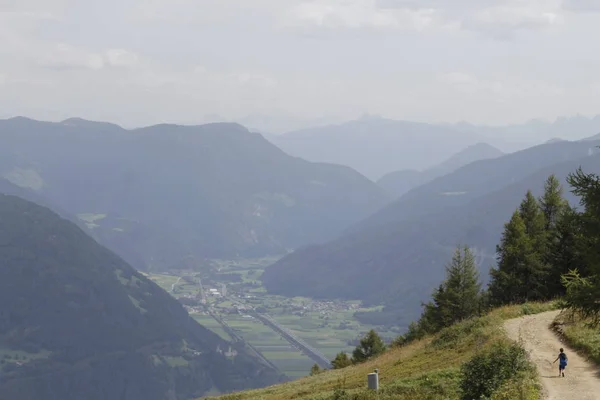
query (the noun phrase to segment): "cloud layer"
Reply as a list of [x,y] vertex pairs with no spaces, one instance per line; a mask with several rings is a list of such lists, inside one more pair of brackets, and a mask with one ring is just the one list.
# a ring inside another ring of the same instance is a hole
[[313,117],[328,115],[350,118],[367,112],[405,119],[499,123],[577,113],[596,114],[600,98],[600,80],[595,72],[600,66],[600,56],[591,50],[600,45],[600,28],[596,22],[600,8],[595,0],[339,0],[169,0],[105,0],[1,0],[0,5],[0,108],[3,116],[22,114],[40,118],[59,119],[71,116],[110,120],[130,126],[165,121],[188,123],[201,122],[206,114],[217,114],[230,118],[256,113]]

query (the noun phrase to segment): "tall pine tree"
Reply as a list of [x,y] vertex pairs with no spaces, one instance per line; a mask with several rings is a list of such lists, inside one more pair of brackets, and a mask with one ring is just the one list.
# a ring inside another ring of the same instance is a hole
[[551,298],[565,293],[561,281],[561,275],[569,270],[569,266],[572,262],[566,259],[573,256],[563,252],[574,251],[569,246],[572,224],[572,211],[568,203],[563,196],[563,188],[559,181],[554,174],[547,178],[544,187],[544,193],[539,199],[539,206],[545,221],[545,237],[546,243],[545,248],[541,248],[542,260],[548,271],[545,281],[546,293],[543,298]]
[[537,200],[530,190],[526,194],[525,198],[521,203],[519,209],[519,213],[525,225],[525,233],[533,240],[535,245],[540,246],[544,246],[544,235],[546,228],[546,221],[539,204]]
[[356,363],[360,363],[365,361],[384,352],[386,348],[385,344],[381,338],[374,330],[370,330],[360,341],[358,346],[354,349],[352,357],[352,361]]
[[526,268],[527,260],[527,254],[532,251],[530,242],[527,236],[524,222],[519,211],[520,210],[516,210],[507,224],[506,222],[501,242],[497,247],[497,254],[498,268],[492,268],[490,272],[491,278],[489,285],[489,300],[492,305],[497,305],[521,302],[526,300],[527,296],[525,284],[525,278],[523,272]]
[[528,191],[518,210],[514,213],[510,221],[506,224],[501,243],[497,248],[498,268],[491,270],[491,279],[489,287],[491,304],[519,303],[528,301],[547,299],[550,295],[548,287],[548,281],[550,270],[546,254],[548,250],[548,236],[546,220],[539,203],[530,191]]
[[568,181],[574,194],[580,197],[580,202],[584,207],[584,211],[576,215],[576,222],[580,231],[576,231],[579,235],[576,239],[579,259],[582,268],[576,268],[573,272],[563,276],[563,282],[566,288],[566,302],[570,308],[579,312],[586,317],[591,317],[596,324],[600,323],[600,273],[600,179],[598,175],[584,173],[580,167],[575,173],[569,175]]
[[586,275],[587,269],[585,265],[584,255],[586,254],[585,241],[583,234],[581,220],[578,213],[574,209],[567,205],[561,212],[557,219],[556,224],[550,232],[550,245],[547,254],[548,261],[551,265],[548,281],[548,288],[552,296],[560,297],[566,294],[566,289],[562,282],[561,277],[572,270],[577,269]]
[[539,206],[545,219],[545,229],[548,233],[555,229],[558,222],[565,210],[569,207],[568,202],[564,199],[562,186],[554,174],[547,178],[544,187],[544,193],[539,200]]
[[445,327],[479,314],[481,285],[479,281],[479,274],[472,251],[466,246],[459,246],[455,251],[451,261],[446,267],[446,278],[434,292],[432,296],[432,302],[426,304],[419,325],[426,332],[433,333]]
[[465,246],[456,249],[451,262],[446,268],[447,277],[444,283],[445,291],[440,297],[437,302],[441,304],[443,323],[445,327],[467,318],[471,317],[477,313],[479,306],[479,297],[481,289],[481,285],[479,281],[479,273],[475,261],[475,257],[469,248]]

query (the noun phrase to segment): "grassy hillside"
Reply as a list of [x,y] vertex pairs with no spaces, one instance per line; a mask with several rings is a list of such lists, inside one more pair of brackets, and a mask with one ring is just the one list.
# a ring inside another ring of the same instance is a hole
[[139,269],[161,271],[197,267],[207,258],[254,257],[285,254],[288,250],[310,243],[326,241],[336,236],[345,228],[372,213],[388,201],[388,196],[382,188],[350,168],[337,165],[312,163],[289,156],[261,136],[235,124],[213,124],[198,126],[159,125],[129,131],[114,125],[77,120],[53,123],[17,118],[0,121],[0,176],[29,191],[47,199],[73,215],[98,216],[88,225],[94,237]]
[[[318,375],[292,382],[263,389],[238,393],[217,398],[223,400],[277,400],[300,399],[310,400],[357,399],[402,399],[407,400],[460,399],[461,366],[474,355],[487,349],[496,344],[508,341],[501,327],[504,320],[526,315],[550,310],[557,306],[553,303],[530,303],[525,305],[500,308],[486,316],[466,321],[445,329],[436,335],[403,347],[389,350],[380,357],[362,364],[344,369],[327,371]],[[492,399],[505,400],[515,399],[515,393],[523,394],[527,400],[539,399],[535,374],[528,374],[516,380],[509,382],[498,391]],[[378,397],[366,389],[366,378],[375,368],[379,368],[380,382],[380,392]]]
[[553,326],[554,329],[569,345],[583,354],[598,365],[600,365],[600,329],[590,324],[590,320],[580,318],[570,313],[562,312],[556,319]]
[[13,196],[0,195],[0,399],[43,400],[107,399],[184,400],[216,390],[223,392],[260,387],[280,381],[280,374],[250,355],[242,345],[235,345],[237,354],[231,357],[218,352],[217,348],[226,348],[230,344],[193,320],[179,302],[107,249],[99,245],[76,226],[47,209]]

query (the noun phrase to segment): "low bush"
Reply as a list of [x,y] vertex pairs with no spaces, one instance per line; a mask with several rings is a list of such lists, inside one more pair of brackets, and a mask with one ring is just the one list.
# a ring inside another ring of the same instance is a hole
[[508,382],[512,380],[518,381],[524,379],[526,375],[532,375],[534,370],[527,357],[527,354],[524,348],[518,344],[506,341],[498,341],[484,351],[473,356],[468,362],[463,365],[462,370],[463,376],[460,384],[463,400],[470,400],[491,399],[495,392]]

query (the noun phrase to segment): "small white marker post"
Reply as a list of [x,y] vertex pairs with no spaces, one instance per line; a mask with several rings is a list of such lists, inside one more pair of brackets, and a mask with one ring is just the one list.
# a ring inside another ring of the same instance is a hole
[[378,374],[379,370],[375,369],[373,373],[368,374],[368,389],[378,391],[379,389],[379,379]]

